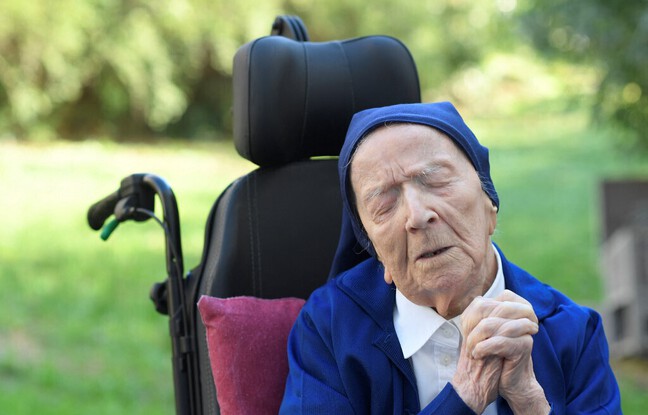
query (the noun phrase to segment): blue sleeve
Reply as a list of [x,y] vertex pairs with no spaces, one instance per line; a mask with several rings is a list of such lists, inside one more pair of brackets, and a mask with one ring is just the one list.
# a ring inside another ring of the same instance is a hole
[[283,400],[280,410],[280,414],[289,414],[293,415],[302,414],[331,414],[342,415],[354,413],[352,406],[344,393],[336,363],[330,347],[324,339],[311,319],[306,310],[302,310],[290,334],[288,342],[288,355],[289,371]]
[[420,415],[475,415],[475,412],[471,410],[459,396],[449,382],[434,400],[420,412]]
[[590,317],[588,321],[580,354],[574,364],[570,381],[567,385],[566,408],[568,414],[621,414],[620,399],[620,394],[617,383],[609,363],[609,353],[601,319],[598,313],[590,311]]

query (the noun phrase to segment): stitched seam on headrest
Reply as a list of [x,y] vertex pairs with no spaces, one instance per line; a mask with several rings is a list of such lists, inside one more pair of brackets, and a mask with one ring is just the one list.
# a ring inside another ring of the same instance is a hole
[[248,50],[247,57],[247,66],[246,70],[248,79],[246,83],[247,87],[246,107],[247,141],[247,148],[248,156],[251,161],[255,159],[253,152],[252,139],[253,132],[252,131],[252,117],[250,113],[251,97],[252,85],[252,74],[250,69],[252,64],[252,51],[257,45],[260,39],[256,39],[251,45]]
[[352,114],[356,112],[356,104],[355,93],[354,80],[352,76],[351,71],[349,59],[345,49],[340,41],[334,42],[341,50],[343,55],[346,62],[345,67],[348,73],[348,77],[351,85],[350,92],[351,92],[352,110]]
[[305,84],[304,107],[304,115],[302,121],[302,125],[299,140],[300,140],[299,147],[299,153],[303,155],[306,126],[308,114],[309,114],[308,108],[309,102],[310,82],[310,78],[309,63],[307,49],[304,42],[301,42],[302,49],[305,65]]

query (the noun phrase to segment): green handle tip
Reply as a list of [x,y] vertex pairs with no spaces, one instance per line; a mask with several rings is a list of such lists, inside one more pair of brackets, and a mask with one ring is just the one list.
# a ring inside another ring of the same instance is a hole
[[114,219],[106,225],[104,227],[101,233],[101,239],[105,241],[106,241],[117,227],[119,225],[119,221],[115,219]]

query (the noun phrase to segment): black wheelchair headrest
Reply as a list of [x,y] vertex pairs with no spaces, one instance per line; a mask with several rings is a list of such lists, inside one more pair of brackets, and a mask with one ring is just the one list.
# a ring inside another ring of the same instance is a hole
[[420,89],[416,66],[409,51],[399,40],[386,36],[371,36],[341,41],[319,42],[300,42],[280,36],[268,36],[253,41],[241,47],[234,57],[233,77],[234,99],[234,142],[240,155],[260,166],[275,165],[316,156],[337,156],[342,146],[348,125],[354,113],[369,108],[401,103],[420,102]]

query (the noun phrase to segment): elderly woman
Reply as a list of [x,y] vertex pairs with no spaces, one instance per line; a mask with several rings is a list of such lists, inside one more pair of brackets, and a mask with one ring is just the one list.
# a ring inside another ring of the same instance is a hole
[[371,254],[369,259],[344,272],[313,293],[298,318],[289,338],[289,373],[281,414],[474,414],[621,414],[619,391],[608,361],[607,345],[599,314],[577,304],[508,261],[491,239],[496,226],[499,199],[491,179],[488,154],[450,103],[397,105],[360,112],[352,119],[340,157],[339,168],[345,220],[351,223],[352,235],[343,228],[342,247],[352,240]]

